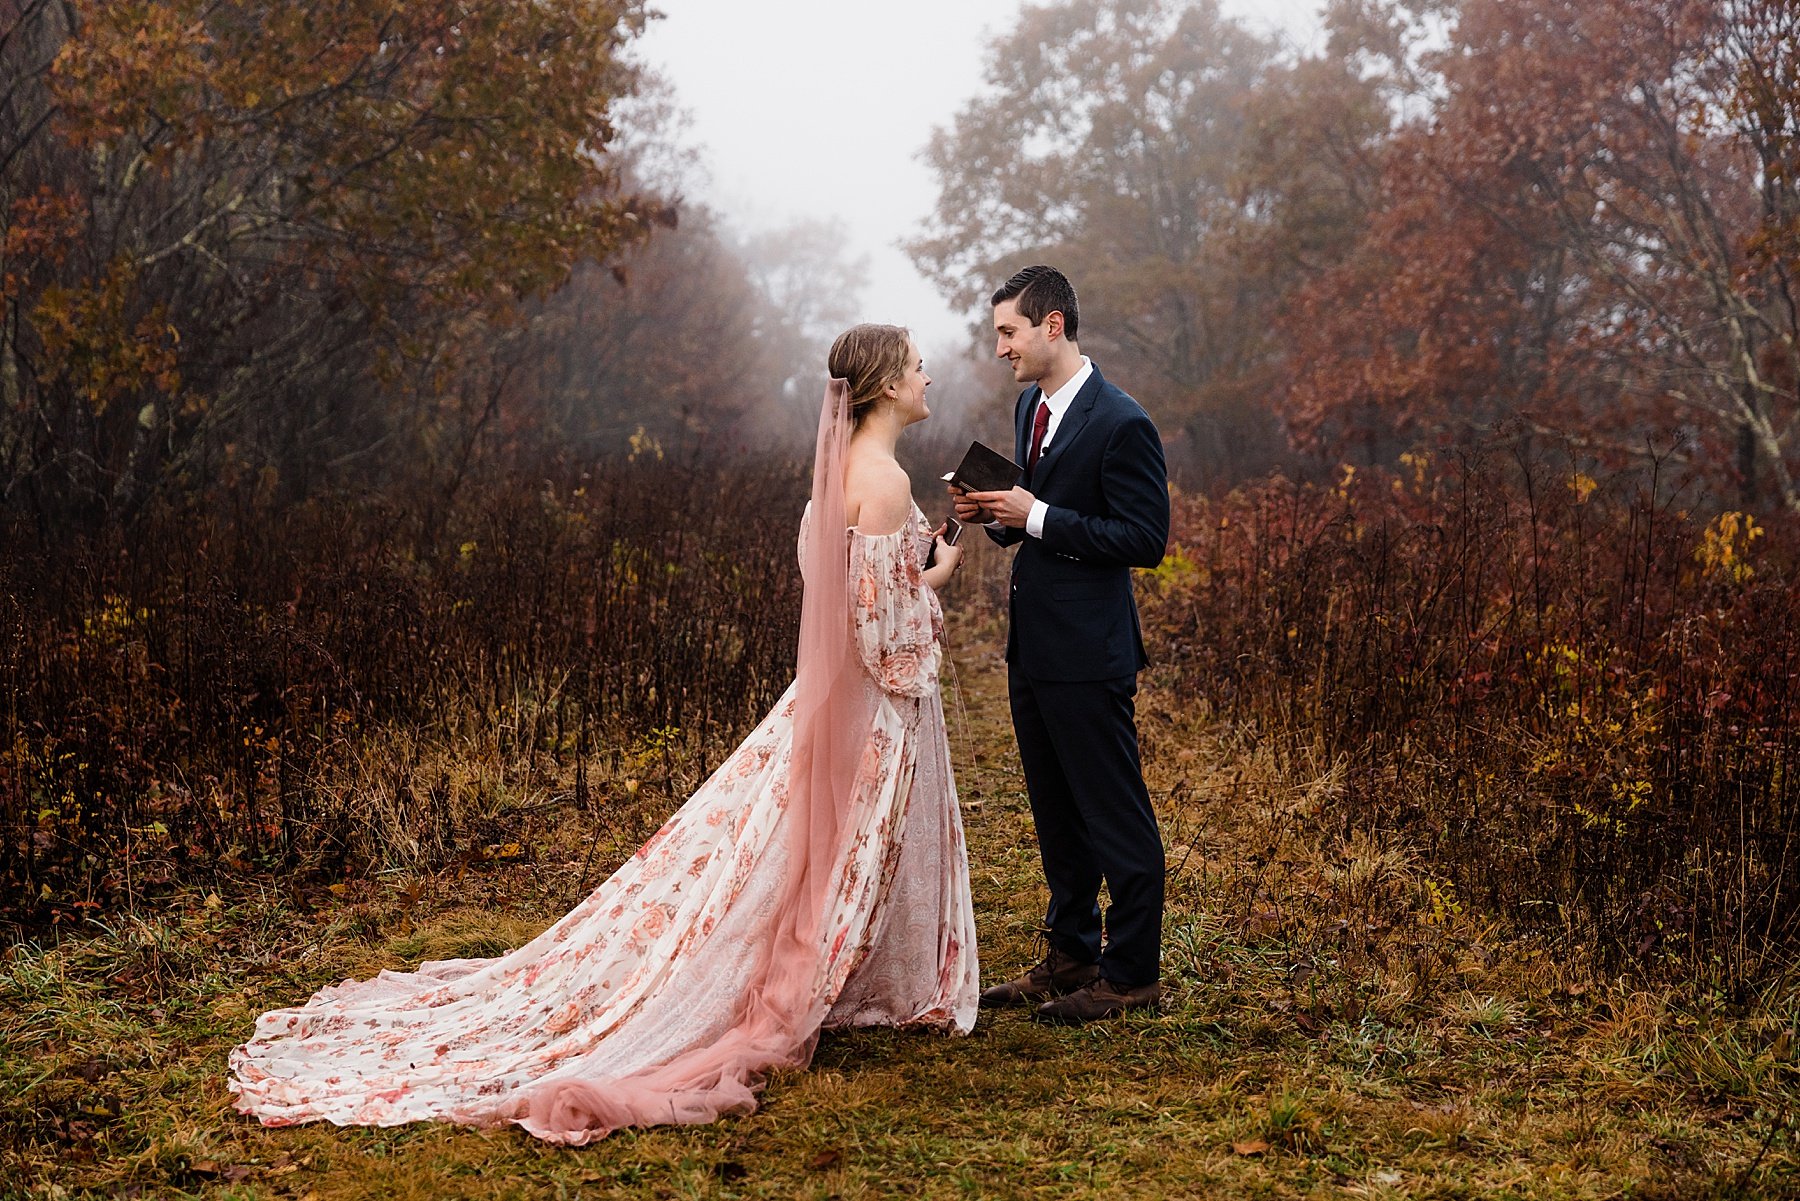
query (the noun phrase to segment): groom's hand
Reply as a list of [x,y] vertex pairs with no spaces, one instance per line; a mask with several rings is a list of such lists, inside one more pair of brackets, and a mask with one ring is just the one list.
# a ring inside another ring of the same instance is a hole
[[1036,500],[1035,495],[1022,487],[1017,486],[1007,491],[981,492],[968,492],[967,497],[991,514],[993,520],[1007,527],[1022,529],[1026,527],[1027,519]]
[[953,500],[956,518],[966,524],[987,525],[993,520],[993,516],[974,500],[961,488],[951,485],[946,489]]

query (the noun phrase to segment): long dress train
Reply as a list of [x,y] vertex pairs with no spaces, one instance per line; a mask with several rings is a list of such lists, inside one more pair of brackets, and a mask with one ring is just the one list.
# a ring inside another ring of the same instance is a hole
[[[548,1140],[580,1145],[623,1125],[704,1120],[753,1108],[764,1067],[807,1059],[819,1026],[900,1025],[967,1033],[976,1013],[978,973],[967,865],[938,685],[943,618],[919,570],[931,538],[917,507],[903,530],[882,537],[846,530],[851,637],[862,721],[849,735],[861,751],[853,788],[834,814],[829,873],[817,881],[818,913],[777,929],[794,898],[795,848],[807,845],[788,803],[798,680],[746,740],[626,864],[538,938],[498,958],[445,960],[323,988],[305,1005],[265,1013],[229,1061],[237,1108],[271,1126],[310,1121],[380,1125],[432,1119],[480,1125],[513,1121]],[[776,1026],[782,1037],[740,1049],[729,1066],[718,1068],[712,1048],[741,1037],[769,977],[770,944],[797,931],[805,946]]]

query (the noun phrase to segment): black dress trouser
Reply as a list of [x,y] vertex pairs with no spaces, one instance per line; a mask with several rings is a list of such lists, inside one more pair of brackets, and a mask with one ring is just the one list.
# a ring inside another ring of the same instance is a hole
[[[1050,897],[1046,920],[1051,944],[1081,962],[1098,962],[1103,976],[1121,987],[1137,987],[1159,980],[1165,866],[1164,849],[1142,775],[1135,721],[1136,674],[1101,681],[1057,682],[1030,679],[1015,664],[1009,672],[1009,699]],[[1098,895],[1103,879],[1110,894],[1103,945]]]

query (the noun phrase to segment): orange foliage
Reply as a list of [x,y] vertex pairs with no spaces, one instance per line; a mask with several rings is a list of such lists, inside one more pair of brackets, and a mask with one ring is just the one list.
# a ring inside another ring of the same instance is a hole
[[179,339],[163,305],[151,305],[133,320],[128,305],[133,280],[129,263],[117,259],[93,287],[77,289],[54,283],[43,290],[30,316],[41,338],[45,371],[73,382],[95,415],[103,414],[110,403],[125,397],[176,396],[181,382],[177,353]]
[[620,50],[646,19],[639,0],[550,0],[535,4],[445,5],[418,0],[347,0],[327,6],[208,0],[18,0],[1,10],[0,69],[10,83],[0,102],[0,250],[6,288],[0,379],[16,436],[0,438],[1,466],[40,496],[97,497],[103,507],[138,504],[147,492],[198,468],[216,474],[230,446],[298,471],[390,439],[406,407],[370,408],[369,395],[429,401],[491,347],[482,329],[515,320],[518,300],[560,285],[578,262],[602,259],[643,236],[665,207],[627,195],[608,153],[611,103],[634,86]]
[[1432,460],[1409,454],[1402,473],[1342,468],[1337,486],[1296,485],[1276,477],[1216,498],[1177,497],[1170,555],[1139,592],[1147,639],[1162,682],[1287,759],[1341,771],[1342,784],[1310,819],[1338,832],[1381,830],[1414,845],[1462,895],[1557,944],[1558,952],[1742,995],[1787,968],[1800,922],[1800,864],[1790,852],[1800,820],[1800,576],[1800,537],[1737,512],[1706,519],[1679,507],[1686,495],[1654,467],[1593,476],[1521,439]]
[[1466,0],[1441,52],[1426,57],[1440,84],[1429,113],[1399,128],[1386,149],[1381,189],[1358,243],[1340,264],[1299,290],[1284,328],[1295,349],[1284,413],[1302,441],[1385,460],[1423,434],[1470,431],[1510,417],[1581,436],[1592,454],[1641,454],[1650,440],[1678,431],[1687,436],[1696,469],[1800,508],[1792,430],[1796,315],[1788,263],[1770,254],[1800,211],[1782,185],[1800,91],[1794,88],[1791,39],[1766,38],[1772,23],[1795,23],[1779,3],[1684,0]]

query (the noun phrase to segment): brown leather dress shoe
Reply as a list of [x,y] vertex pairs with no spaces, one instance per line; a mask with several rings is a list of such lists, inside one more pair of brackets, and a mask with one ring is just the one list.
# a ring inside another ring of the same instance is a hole
[[1021,976],[987,989],[980,994],[980,1007],[991,1008],[1037,1003],[1058,997],[1084,987],[1098,979],[1098,966],[1092,963],[1081,963],[1054,947],[1050,947],[1044,960]]
[[1090,985],[1039,1005],[1032,1015],[1034,1020],[1058,1024],[1077,1024],[1116,1017],[1132,1009],[1156,1009],[1160,999],[1160,983],[1155,982],[1135,988],[1124,988],[1103,977],[1097,977]]

